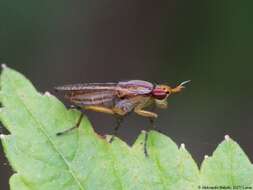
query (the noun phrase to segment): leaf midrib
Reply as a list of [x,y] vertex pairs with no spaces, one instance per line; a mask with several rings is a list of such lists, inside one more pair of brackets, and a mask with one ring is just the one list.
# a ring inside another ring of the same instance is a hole
[[24,106],[25,109],[31,117],[37,124],[36,126],[38,126],[39,130],[43,131],[42,132],[49,141],[51,145],[56,152],[62,160],[64,164],[68,169],[69,172],[78,185],[81,190],[85,190],[85,189],[81,184],[81,183],[78,179],[75,173],[72,169],[69,163],[62,153],[60,152],[49,135],[47,135],[46,131],[45,131],[43,126],[44,126],[40,121],[36,119],[30,111],[28,106],[24,103],[23,102],[16,90],[18,88],[14,88],[12,87],[17,85],[13,84],[12,85],[12,80],[10,80],[6,75],[7,80],[10,81],[11,86],[13,90],[17,96],[19,100]]

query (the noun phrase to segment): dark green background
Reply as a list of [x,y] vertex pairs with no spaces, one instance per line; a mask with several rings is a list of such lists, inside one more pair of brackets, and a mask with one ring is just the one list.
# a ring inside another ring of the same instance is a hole
[[[160,115],[155,126],[179,144],[184,142],[196,161],[200,163],[206,153],[210,155],[220,141],[228,134],[238,142],[252,160],[253,156],[252,144],[253,120],[253,83],[253,44],[253,1],[214,0],[204,1],[187,1],[173,0],[169,1],[133,0],[126,1],[120,0],[114,1],[88,0],[78,1],[32,1],[2,0],[0,4],[0,62],[5,62],[9,66],[25,74],[41,92],[48,91],[53,92],[52,88],[58,85],[83,82],[105,82],[132,79],[141,79],[175,85],[182,81],[190,79],[193,81],[184,92],[169,99],[169,110],[159,111]],[[148,126],[148,121],[135,115],[126,120],[119,132],[119,137],[132,144],[140,131]],[[95,128],[100,134],[111,133],[114,123],[113,118],[99,113],[88,113]],[[1,150],[0,157],[0,189],[8,189],[8,178],[11,172]]]

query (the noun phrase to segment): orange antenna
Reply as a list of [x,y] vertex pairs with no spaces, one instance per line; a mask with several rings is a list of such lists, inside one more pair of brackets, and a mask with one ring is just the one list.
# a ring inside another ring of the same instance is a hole
[[184,86],[186,84],[191,82],[191,80],[188,80],[183,82],[178,86]]
[[188,80],[181,83],[181,84],[176,87],[172,89],[172,93],[177,93],[181,91],[181,90],[185,88],[185,86],[184,85],[192,81],[190,80]]

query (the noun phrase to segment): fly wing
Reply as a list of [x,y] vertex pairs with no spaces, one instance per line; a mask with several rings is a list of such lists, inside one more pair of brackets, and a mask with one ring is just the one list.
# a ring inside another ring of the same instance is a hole
[[151,83],[146,81],[140,80],[131,80],[129,81],[123,81],[118,83],[118,89],[120,93],[121,91],[122,96],[130,96],[143,95],[151,93],[154,87],[155,86]]
[[115,96],[116,98],[117,90],[116,92],[117,83],[85,83],[83,84],[75,84],[60,86],[55,88],[57,91],[61,91],[65,93],[65,97],[75,104],[81,106],[94,105],[98,105],[111,106],[113,103]]
[[85,83],[81,84],[73,84],[61,86],[55,87],[55,90],[60,91],[81,91],[86,92],[86,91],[103,90],[114,90],[118,83]]
[[60,86],[55,88],[55,90],[65,92],[65,97],[75,104],[80,106],[91,105],[98,105],[113,106],[114,102],[119,100],[118,99],[134,97],[135,96],[149,94],[153,88],[153,84],[146,81],[138,80],[132,80],[128,81],[124,81],[117,83],[92,83],[76,84]]
[[116,91],[100,91],[102,90],[98,91],[82,92],[75,91],[70,93],[71,94],[66,94],[66,96],[69,100],[77,105],[81,106],[96,105],[102,105],[108,107],[114,106],[113,105],[114,101],[116,97]]

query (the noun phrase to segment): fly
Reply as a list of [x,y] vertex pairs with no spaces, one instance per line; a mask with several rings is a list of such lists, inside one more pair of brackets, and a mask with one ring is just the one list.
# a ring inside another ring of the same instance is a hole
[[[183,82],[177,86],[173,88],[167,85],[161,84],[153,84],[149,82],[141,80],[131,80],[129,81],[124,81],[116,83],[93,83],[73,84],[61,86],[55,88],[56,91],[62,91],[67,99],[77,108],[84,110],[88,110],[110,114],[116,116],[117,120],[117,125],[115,126],[114,133],[109,141],[112,142],[115,135],[116,135],[124,117],[125,116],[130,113],[133,112],[141,116],[148,118],[151,122],[153,129],[154,125],[154,121],[158,116],[155,112],[146,110],[146,108],[153,108],[157,107],[162,109],[166,109],[168,105],[167,103],[167,99],[171,94],[180,93],[185,87],[183,86],[191,80]],[[79,127],[83,117],[83,112],[81,114],[76,125],[64,131],[57,133],[57,135],[61,135],[66,133],[74,129]],[[146,146],[147,144],[148,134],[146,131],[145,135],[144,148],[144,152],[146,156],[148,155]]]

